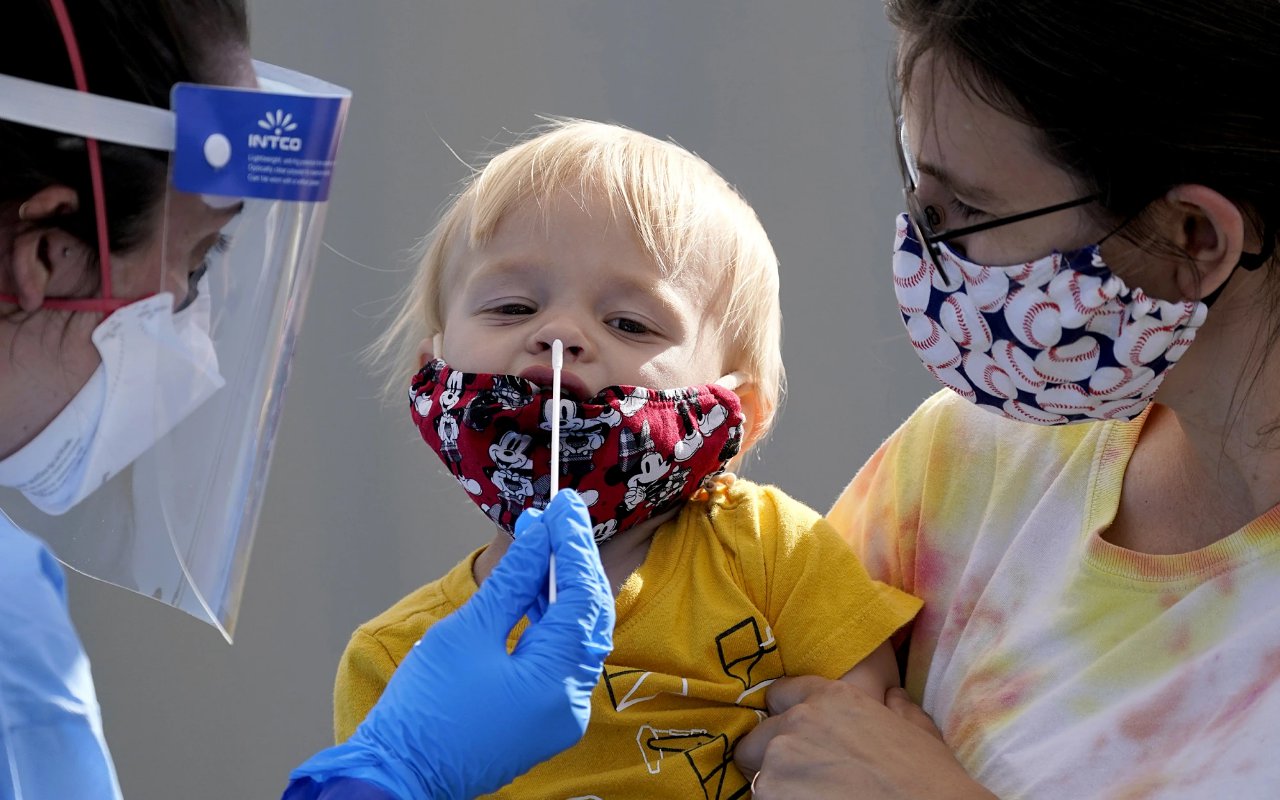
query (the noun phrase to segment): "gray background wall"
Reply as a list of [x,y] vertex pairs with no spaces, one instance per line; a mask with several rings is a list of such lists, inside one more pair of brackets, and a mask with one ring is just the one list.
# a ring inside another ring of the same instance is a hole
[[[824,510],[866,457],[934,385],[915,360],[896,315],[889,274],[893,218],[901,206],[886,87],[892,35],[878,3],[867,0],[449,0],[250,0],[255,56],[345,84],[355,93],[326,228],[326,242],[366,267],[323,253],[297,355],[234,646],[179,612],[79,577],[71,580],[72,609],[91,657],[108,736],[127,798],[264,798],[278,796],[290,768],[330,740],[331,686],[337,659],[354,627],[420,584],[438,576],[488,536],[477,512],[442,472],[401,408],[384,408],[357,354],[377,334],[388,299],[408,280],[403,253],[427,228],[465,172],[445,143],[467,158],[553,114],[615,121],[675,140],[704,156],[745,193],[763,219],[782,261],[785,354],[792,390],[775,433],[748,472]],[[435,520],[428,530],[413,522],[426,508]]]

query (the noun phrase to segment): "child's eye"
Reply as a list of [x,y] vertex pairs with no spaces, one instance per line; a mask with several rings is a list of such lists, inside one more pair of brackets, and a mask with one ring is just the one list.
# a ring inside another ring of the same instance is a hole
[[623,317],[610,320],[607,324],[614,327],[623,332],[637,335],[649,333],[650,329],[645,325],[632,319]]
[[505,315],[529,315],[534,313],[534,309],[525,303],[505,303],[489,310],[490,312]]

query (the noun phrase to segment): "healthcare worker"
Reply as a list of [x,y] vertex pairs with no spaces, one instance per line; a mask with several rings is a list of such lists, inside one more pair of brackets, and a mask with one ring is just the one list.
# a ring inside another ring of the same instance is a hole
[[[9,0],[0,29],[0,637],[0,798],[22,800],[119,797],[85,655],[68,617],[60,560],[78,570],[182,609],[232,635],[290,360],[314,265],[334,163],[350,97],[343,88],[249,59],[244,0]],[[539,517],[530,514],[507,558],[463,612],[431,631],[404,663],[365,725],[345,744],[320,753],[294,772],[288,798],[466,797],[492,790],[577,740],[586,726],[590,695],[611,645],[612,601],[580,498],[566,491]],[[541,600],[550,554],[556,553],[559,600],[549,608]],[[527,612],[533,621],[514,653],[505,651],[506,633]],[[503,706],[494,687],[505,684],[532,702]]]

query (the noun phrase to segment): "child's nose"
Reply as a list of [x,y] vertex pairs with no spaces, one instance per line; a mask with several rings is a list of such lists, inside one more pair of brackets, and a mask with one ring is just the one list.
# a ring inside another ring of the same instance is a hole
[[575,361],[580,360],[590,354],[590,343],[581,326],[566,316],[550,319],[532,334],[529,344],[531,352],[536,354],[549,353],[555,340],[561,340],[566,358]]

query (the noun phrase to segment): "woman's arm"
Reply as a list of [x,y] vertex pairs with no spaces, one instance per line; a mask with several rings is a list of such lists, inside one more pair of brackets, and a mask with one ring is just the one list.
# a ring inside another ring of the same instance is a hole
[[890,688],[881,699],[868,694],[852,682],[809,677],[781,678],[768,689],[767,704],[771,715],[738,744],[734,759],[745,774],[760,773],[754,782],[754,796],[759,800],[802,797],[815,799],[859,797],[868,800],[989,800],[995,796],[971,779],[944,742],[933,721],[898,688]]

